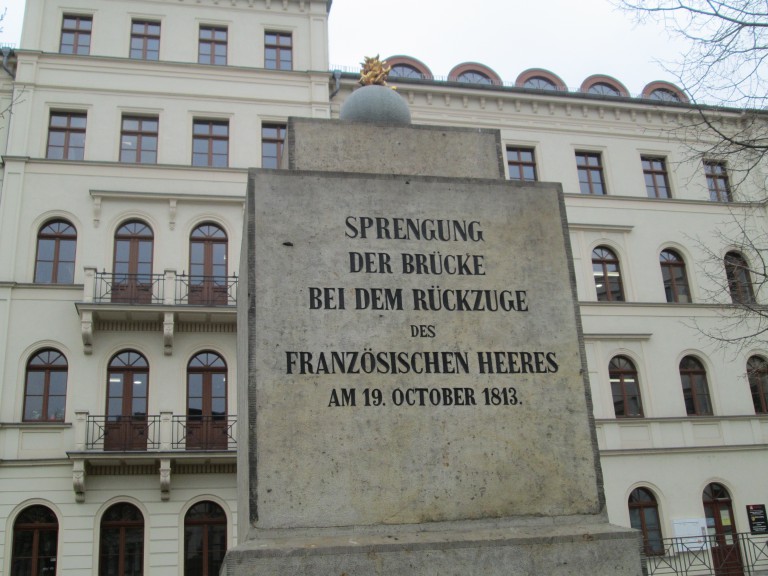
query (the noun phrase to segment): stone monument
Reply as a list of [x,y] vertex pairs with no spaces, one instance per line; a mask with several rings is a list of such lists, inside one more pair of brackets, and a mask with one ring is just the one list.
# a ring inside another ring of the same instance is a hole
[[231,576],[260,575],[575,575],[636,576],[641,574],[638,533],[607,524],[562,192],[559,184],[506,182],[498,131],[408,125],[398,112],[394,121],[364,122],[366,103],[341,120],[290,119],[288,130],[288,169],[250,171],[239,304],[240,412],[248,420],[238,468],[242,543],[228,552],[222,573]]

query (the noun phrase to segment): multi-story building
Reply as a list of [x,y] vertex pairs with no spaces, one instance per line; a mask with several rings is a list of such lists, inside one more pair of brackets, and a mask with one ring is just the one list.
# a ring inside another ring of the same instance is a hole
[[[278,168],[288,117],[338,118],[340,105],[355,86],[356,74],[329,71],[327,43],[328,0],[66,0],[28,0],[20,49],[6,55],[0,75],[0,105],[11,110],[2,124],[2,183],[0,213],[0,574],[216,574],[222,553],[245,535],[245,519],[238,518],[236,470],[238,416],[235,303],[247,167]],[[764,165],[732,191],[728,182],[729,164],[717,158],[694,159],[688,144],[673,136],[694,111],[674,85],[654,82],[636,99],[615,78],[593,75],[577,90],[568,90],[554,73],[529,69],[508,85],[482,64],[459,64],[446,80],[436,80],[421,61],[397,55],[390,80],[408,102],[415,123],[500,129],[511,179],[561,182],[565,196],[610,522],[643,529],[649,554],[662,551],[662,538],[705,533],[725,535],[711,549],[742,561],[731,534],[751,531],[746,507],[767,502],[768,450],[768,345],[717,346],[705,335],[718,327],[733,302],[766,298],[751,287],[747,254],[728,241],[728,228],[742,212],[764,223]],[[724,110],[720,117],[736,121],[740,112]]]

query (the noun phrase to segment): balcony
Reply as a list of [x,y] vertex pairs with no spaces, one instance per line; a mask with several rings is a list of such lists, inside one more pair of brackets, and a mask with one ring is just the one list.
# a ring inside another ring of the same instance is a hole
[[162,412],[158,415],[150,415],[119,417],[100,415],[92,415],[84,411],[77,411],[74,425],[75,449],[67,453],[73,464],[73,484],[77,502],[84,502],[86,489],[85,483],[86,471],[93,475],[102,475],[106,473],[124,473],[129,474],[141,469],[160,473],[161,498],[165,500],[169,498],[171,470],[182,465],[224,466],[234,471],[237,454],[237,416],[174,415],[170,412]]
[[164,274],[128,274],[103,271],[98,273],[95,268],[85,268],[83,300],[76,305],[81,321],[81,331],[85,354],[92,353],[94,333],[100,329],[109,329],[114,331],[155,330],[163,333],[164,354],[172,355],[174,334],[178,324],[195,325],[194,331],[227,332],[235,333],[237,276],[190,276],[167,269]]

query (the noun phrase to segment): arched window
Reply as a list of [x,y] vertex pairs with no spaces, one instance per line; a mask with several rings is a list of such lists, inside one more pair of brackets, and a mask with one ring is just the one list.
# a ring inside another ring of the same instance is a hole
[[23,510],[14,522],[12,556],[10,573],[15,576],[23,576],[52,575],[56,574],[58,534],[58,521],[54,513],[44,505],[33,505]]
[[214,502],[204,501],[192,506],[185,515],[184,524],[184,576],[218,576],[227,548],[227,520],[224,510]]
[[624,301],[624,297],[619,262],[618,258],[613,251],[608,248],[603,246],[599,246],[594,249],[592,253],[592,259],[593,273],[597,296],[598,301]]
[[218,304],[227,305],[228,299],[227,257],[228,244],[227,234],[215,224],[207,223],[199,226],[192,231],[190,239],[190,251],[189,304],[211,305]]
[[117,302],[142,303],[151,303],[152,296],[153,231],[145,222],[137,221],[129,221],[121,226],[115,234],[113,279],[112,292],[112,301]]
[[472,70],[468,70],[463,72],[457,76],[457,81],[461,82],[477,84],[492,84],[492,79],[480,71]]
[[631,527],[642,532],[645,555],[656,555],[664,553],[662,534],[657,502],[651,491],[645,488],[636,488],[631,493],[628,500],[628,504]]
[[768,361],[760,356],[751,356],[747,362],[747,374],[754,407],[756,414],[768,414]]
[[599,82],[592,84],[589,88],[587,93],[591,94],[613,96],[620,96],[621,94],[618,88],[610,84],[603,82]]
[[556,84],[550,80],[544,77],[540,76],[534,76],[524,81],[523,87],[528,88],[543,90],[550,90],[555,91],[557,88]]
[[709,539],[707,543],[712,553],[712,562],[715,574],[743,574],[744,570],[741,562],[741,555],[738,545],[736,521],[733,513],[732,502],[729,492],[724,486],[718,483],[711,483],[704,490],[702,496],[702,503],[704,509]]
[[65,409],[67,385],[68,367],[67,359],[62,353],[54,349],[44,349],[35,354],[27,363],[26,371],[23,416],[23,421],[32,422],[48,421],[63,422],[65,417]]
[[699,360],[692,356],[686,356],[681,360],[679,368],[686,411],[688,415],[712,415],[713,413],[707,379],[706,371],[703,365]]
[[145,357],[136,351],[126,350],[115,355],[110,361],[108,369],[107,398],[104,450],[124,451],[147,450],[147,414],[149,366]]
[[724,259],[724,263],[729,290],[733,304],[750,304],[755,302],[755,298],[748,264],[742,255],[736,251],[732,251],[727,253]]
[[207,351],[196,354],[190,361],[187,367],[187,420],[186,443],[187,449],[226,450],[228,446],[227,391],[227,367],[223,358],[214,352]]
[[650,99],[668,102],[680,102],[681,100],[679,96],[674,92],[670,90],[663,88],[658,88],[650,92],[649,97]]
[[101,522],[99,556],[99,576],[143,576],[144,536],[144,519],[142,513],[134,506],[128,503],[117,503],[107,509],[102,518]]
[[413,66],[406,64],[396,64],[391,67],[388,77],[393,78],[412,78],[419,79],[423,78],[423,74],[419,70]]
[[637,371],[632,361],[624,356],[616,356],[609,362],[609,378],[611,385],[614,408],[616,417],[643,417],[643,412]]
[[690,303],[691,299],[684,260],[676,251],[668,249],[660,252],[660,265],[663,279],[666,301],[672,303]]
[[70,284],[74,282],[75,257],[77,233],[75,229],[69,222],[62,220],[52,220],[41,228],[37,237],[37,249],[34,282],[50,284]]

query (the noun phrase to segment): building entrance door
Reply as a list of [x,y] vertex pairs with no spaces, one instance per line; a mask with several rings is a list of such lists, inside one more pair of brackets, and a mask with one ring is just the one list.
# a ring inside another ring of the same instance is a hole
[[714,569],[716,576],[743,576],[743,567],[730,495],[725,487],[717,483],[710,483],[703,492],[703,505],[705,513]]

